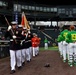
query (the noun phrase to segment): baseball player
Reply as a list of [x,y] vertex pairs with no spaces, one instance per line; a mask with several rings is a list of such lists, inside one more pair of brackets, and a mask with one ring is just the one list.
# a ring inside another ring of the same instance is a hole
[[63,55],[63,44],[62,46],[63,42],[63,37],[60,35],[59,34],[57,39],[58,45],[60,56],[61,58]]
[[75,26],[73,25],[70,26],[70,31],[67,35],[66,40],[67,43],[69,43],[68,48],[69,46],[69,64],[71,68],[73,66],[73,62],[75,66],[76,64],[76,31],[74,30],[75,28]]
[[66,62],[67,56],[69,61],[68,49],[69,51],[68,47],[68,44],[65,40],[67,35],[69,31],[68,29],[70,28],[66,26],[65,25],[64,29],[60,34],[63,38],[63,62]]
[[48,49],[48,40],[45,36],[44,43],[44,48],[47,49]]
[[33,38],[31,39],[32,43],[33,52],[33,56],[34,58],[37,54],[37,48],[38,44],[37,40],[38,42],[37,34],[35,33],[33,33]]
[[37,50],[36,55],[39,55],[39,47],[41,39],[41,38],[37,36],[38,40],[37,41],[38,46],[37,44]]

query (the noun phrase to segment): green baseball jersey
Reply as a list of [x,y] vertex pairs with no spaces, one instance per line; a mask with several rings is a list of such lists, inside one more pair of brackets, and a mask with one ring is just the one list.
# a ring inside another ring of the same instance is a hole
[[59,42],[63,41],[63,38],[60,34],[57,39],[57,42]]
[[45,38],[44,43],[48,43],[48,40],[46,39]]
[[70,30],[64,29],[66,30],[63,30],[60,34],[57,39],[58,42],[64,41],[69,31]]
[[71,31],[67,34],[66,38],[66,42],[70,43],[75,42],[76,42],[76,31],[72,30],[74,31]]
[[70,31],[66,29],[64,30],[59,34],[63,37],[63,42],[65,40],[67,35],[69,32]]

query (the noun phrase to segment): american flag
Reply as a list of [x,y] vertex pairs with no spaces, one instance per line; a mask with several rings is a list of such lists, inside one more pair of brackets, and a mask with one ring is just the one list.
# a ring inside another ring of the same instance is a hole
[[15,12],[15,20],[18,24],[18,12]]

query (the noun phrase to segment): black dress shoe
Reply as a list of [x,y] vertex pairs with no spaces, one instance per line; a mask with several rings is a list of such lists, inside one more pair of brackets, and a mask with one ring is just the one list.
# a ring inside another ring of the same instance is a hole
[[28,64],[30,61],[31,60],[27,60]]
[[25,64],[25,62],[23,62],[22,65],[23,67]]
[[30,61],[32,60],[31,58]]
[[27,63],[31,62],[31,59],[26,61],[29,62]]
[[34,55],[37,56],[39,55]]
[[16,73],[15,72],[15,70],[11,70],[10,74]]
[[21,66],[19,66],[18,69],[19,70],[23,67]]

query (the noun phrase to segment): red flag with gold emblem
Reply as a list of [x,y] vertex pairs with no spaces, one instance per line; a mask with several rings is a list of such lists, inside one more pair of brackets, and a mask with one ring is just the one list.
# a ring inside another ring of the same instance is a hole
[[26,29],[30,29],[30,27],[27,20],[24,12],[22,12],[22,17],[21,24],[22,26],[28,28]]

